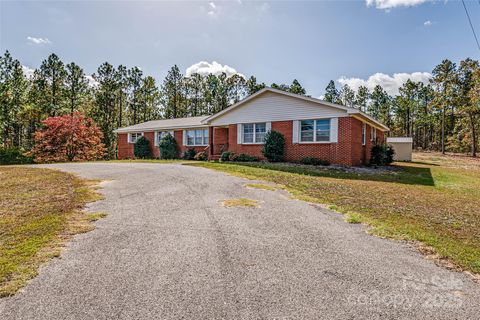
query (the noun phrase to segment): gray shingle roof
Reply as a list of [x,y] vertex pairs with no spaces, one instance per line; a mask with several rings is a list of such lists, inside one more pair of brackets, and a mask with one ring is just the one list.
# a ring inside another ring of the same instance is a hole
[[206,119],[209,116],[197,116],[199,117],[178,118],[174,119],[156,120],[146,122],[122,128],[115,130],[116,133],[136,132],[141,131],[152,131],[164,129],[176,129],[198,127],[204,127],[208,125],[202,123],[202,120]]

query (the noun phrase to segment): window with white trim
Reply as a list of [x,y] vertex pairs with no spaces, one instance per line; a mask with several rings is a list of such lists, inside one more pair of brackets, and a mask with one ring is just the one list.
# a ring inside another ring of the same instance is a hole
[[186,130],[186,137],[187,137],[186,141],[186,145],[189,146],[204,146],[208,145],[209,130],[207,129],[197,129],[195,130]]
[[363,123],[362,128],[362,145],[366,145],[366,123]]
[[156,140],[156,145],[160,145],[161,140],[168,134],[169,134],[173,136],[173,131],[158,131],[156,134],[157,142]]
[[132,143],[136,143],[137,140],[142,136],[143,136],[143,132],[138,132],[136,133],[129,133],[128,138],[128,142],[134,144]]
[[376,143],[376,128],[372,127],[371,128],[371,132],[370,137],[371,135],[371,141],[375,143]]
[[320,119],[318,120],[304,120],[300,121],[300,142],[330,142],[330,119]]
[[244,124],[242,125],[243,143],[264,143],[265,139],[266,129],[266,123],[264,122],[262,123],[254,123]]

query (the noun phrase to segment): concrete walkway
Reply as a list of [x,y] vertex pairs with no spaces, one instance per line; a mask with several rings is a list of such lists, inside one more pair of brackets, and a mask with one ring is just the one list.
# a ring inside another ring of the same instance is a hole
[[[449,271],[436,265],[405,244],[368,235],[362,226],[345,223],[340,215],[307,203],[291,199],[283,192],[245,188],[245,180],[210,170],[174,164],[124,163],[51,164],[46,166],[76,173],[83,177],[106,180],[103,190],[106,200],[89,205],[89,210],[109,212],[108,217],[97,222],[95,231],[76,236],[68,245],[60,259],[53,259],[42,268],[40,274],[15,296],[0,300],[0,319],[294,319],[477,319],[480,313],[480,286],[463,274]],[[241,197],[255,199],[261,202],[261,208],[223,208],[219,200]]]

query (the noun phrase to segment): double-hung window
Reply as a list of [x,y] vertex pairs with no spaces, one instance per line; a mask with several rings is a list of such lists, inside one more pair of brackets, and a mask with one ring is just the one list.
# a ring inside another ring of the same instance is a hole
[[208,140],[209,130],[207,129],[198,129],[194,130],[187,130],[186,133],[186,145],[189,146],[204,146],[208,145]]
[[363,123],[362,126],[362,145],[366,145],[366,123]]
[[330,142],[330,119],[320,119],[318,120],[304,120],[300,121],[300,142]]
[[266,129],[266,123],[250,123],[248,124],[244,124],[242,125],[243,129],[242,133],[243,135],[243,143],[264,143],[265,139]]
[[143,133],[136,132],[138,133],[129,133],[128,138],[128,142],[131,143],[136,143],[137,140],[142,136],[143,136]]

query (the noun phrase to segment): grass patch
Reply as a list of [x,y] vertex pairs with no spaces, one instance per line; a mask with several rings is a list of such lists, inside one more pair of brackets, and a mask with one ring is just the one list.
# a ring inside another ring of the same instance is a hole
[[259,202],[256,200],[245,198],[239,198],[237,199],[230,199],[222,200],[221,202],[224,207],[259,207]]
[[36,275],[39,265],[53,257],[59,256],[63,243],[73,235],[78,233],[90,231],[93,227],[86,213],[81,210],[86,203],[101,199],[100,194],[96,192],[94,186],[99,182],[81,180],[73,175],[55,170],[38,168],[16,167],[0,167],[0,197],[0,296],[12,295],[30,279]]
[[357,213],[347,213],[346,216],[345,221],[352,224],[358,224],[362,222],[362,216]]
[[251,183],[253,184],[246,184],[246,187],[260,189],[266,190],[273,191],[277,190],[277,188],[271,185],[255,183]]
[[95,213],[88,213],[86,217],[88,221],[93,222],[101,219],[107,217],[108,214],[104,212],[97,212]]
[[358,214],[362,223],[372,226],[371,233],[385,237],[419,241],[432,248],[439,257],[449,259],[459,267],[480,274],[480,160],[465,157],[451,156],[442,157],[440,154],[416,153],[412,163],[394,163],[395,170],[374,172],[348,171],[273,163],[196,163],[188,164],[223,171],[236,176],[257,180],[262,180],[281,185],[295,197],[299,199],[331,206],[337,211],[346,214]]

